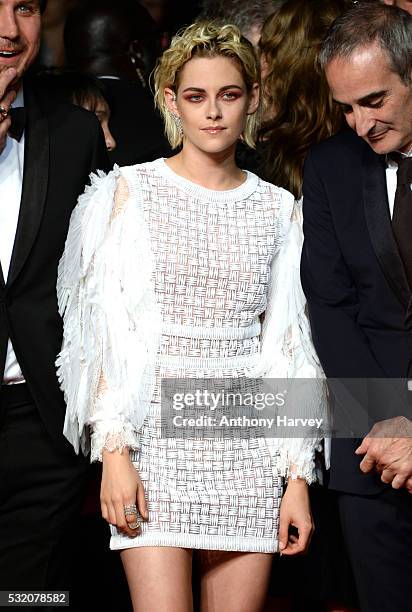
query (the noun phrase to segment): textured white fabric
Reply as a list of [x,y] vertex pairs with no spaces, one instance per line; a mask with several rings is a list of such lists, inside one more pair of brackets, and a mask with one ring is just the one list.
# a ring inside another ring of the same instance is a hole
[[[252,370],[253,376],[274,379],[312,379],[305,388],[306,393],[300,392],[300,397],[304,395],[306,401],[293,406],[293,416],[297,418],[309,418],[321,420],[325,429],[329,421],[327,394],[324,374],[312,343],[309,325],[305,310],[306,302],[300,280],[300,261],[303,242],[302,217],[302,201],[295,203],[292,217],[282,246],[272,261],[267,305],[261,337],[260,359],[257,367]],[[272,452],[280,452],[279,470],[282,475],[294,478],[301,477],[312,483],[315,478],[314,449],[320,451],[322,438],[317,436],[315,427],[307,438],[284,437],[277,439],[268,437],[268,444]]]
[[[103,448],[130,446],[132,459],[144,484],[149,510],[149,522],[142,523],[142,535],[132,541],[112,528],[111,548],[162,545],[228,550],[277,551],[278,514],[282,488],[282,475],[303,476],[310,482],[315,476],[313,459],[319,440],[269,441],[251,429],[245,439],[185,438],[177,439],[160,436],[160,383],[163,378],[201,378],[242,379],[253,387],[255,375],[314,377],[322,374],[311,346],[298,271],[302,235],[298,220],[291,222],[294,205],[292,194],[260,180],[250,172],[241,187],[227,191],[213,191],[191,183],[174,173],[162,159],[118,170],[94,180],[74,212],[64,254],[59,268],[58,295],[65,326],[63,347],[58,362],[60,379],[68,404],[65,433],[75,447],[87,448],[87,425],[92,425],[92,459],[99,459]],[[326,412],[323,394],[309,400],[317,415]],[[260,318],[265,313],[263,335]],[[141,400],[135,410],[136,397]]]
[[[0,210],[0,259],[4,280],[7,280],[19,217],[23,178],[25,139],[24,134],[19,142],[8,136],[6,140],[6,145],[0,155],[0,183],[1,187]],[[24,377],[19,365],[10,340],[9,339],[7,350],[3,380],[3,384],[12,384],[24,382]],[[20,89],[12,106],[17,108],[24,105],[23,89]]]
[[[78,453],[79,445],[85,453],[90,449],[87,425],[93,425],[92,460],[101,459],[101,452],[104,445],[111,449],[135,446],[136,433],[140,428],[148,410],[153,391],[154,379],[154,361],[160,330],[160,316],[151,285],[151,256],[148,237],[145,233],[143,209],[139,204],[138,186],[130,190],[131,206],[126,199],[121,210],[115,211],[115,193],[120,170],[116,169],[107,175],[93,175],[91,184],[80,198],[72,216],[64,253],[59,265],[57,290],[59,307],[65,327],[62,349],[57,360],[58,374],[67,404],[64,433]],[[102,397],[98,392],[99,382],[102,377],[107,388]]]

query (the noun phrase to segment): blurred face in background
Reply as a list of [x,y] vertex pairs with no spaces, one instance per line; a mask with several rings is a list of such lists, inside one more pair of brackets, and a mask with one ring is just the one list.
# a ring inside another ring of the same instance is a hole
[[384,0],[385,4],[392,5],[394,5],[406,11],[411,14],[412,14],[412,0]]
[[249,30],[248,31],[244,33],[244,36],[252,43],[255,48],[257,48],[261,35],[262,25],[257,23],[251,25]]
[[117,144],[113,136],[110,131],[109,124],[110,117],[111,113],[109,105],[103,97],[98,98],[90,99],[84,102],[83,107],[87,110],[94,112],[98,119],[102,128],[105,140],[107,150],[112,151],[116,148]]
[[35,59],[38,53],[40,45],[41,23],[41,17],[39,0],[29,0],[25,1],[17,0],[0,0],[0,72],[10,67],[16,68],[19,78],[23,75]]

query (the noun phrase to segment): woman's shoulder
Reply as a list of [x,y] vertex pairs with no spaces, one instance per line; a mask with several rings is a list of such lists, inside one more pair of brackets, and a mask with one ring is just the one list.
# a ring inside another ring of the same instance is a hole
[[262,202],[266,210],[272,211],[275,220],[282,224],[286,223],[291,220],[296,203],[295,199],[292,193],[283,188],[266,181],[255,175],[256,181],[256,187],[252,197],[258,203],[260,208]]
[[160,158],[153,161],[145,162],[127,166],[123,166],[119,168],[120,175],[124,177],[129,180],[135,181],[144,180],[145,177],[160,177],[159,168],[162,162],[163,162],[163,158]]
[[301,213],[299,212],[301,208],[300,202],[296,201],[294,195],[285,189],[258,177],[254,198],[258,203],[259,209],[263,205],[265,211],[265,215],[269,215],[269,225],[274,228],[277,238],[277,245],[280,246],[292,229],[295,224],[301,225]]
[[295,199],[292,193],[285,189],[267,181],[257,176],[257,188],[260,193],[267,195],[268,199],[272,198],[274,201],[282,203],[288,203],[293,206]]

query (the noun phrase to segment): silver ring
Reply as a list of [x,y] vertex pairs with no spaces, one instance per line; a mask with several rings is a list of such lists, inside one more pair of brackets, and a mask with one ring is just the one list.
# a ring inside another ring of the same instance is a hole
[[8,117],[9,113],[9,112],[4,106],[0,105],[0,111],[1,121],[2,121]]
[[128,516],[137,514],[137,507],[135,504],[131,504],[129,505],[125,505],[124,508],[124,512],[125,516]]

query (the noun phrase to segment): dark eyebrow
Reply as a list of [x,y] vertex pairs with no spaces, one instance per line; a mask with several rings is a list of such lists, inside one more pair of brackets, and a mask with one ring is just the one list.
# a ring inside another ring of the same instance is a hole
[[380,98],[386,95],[387,94],[387,90],[380,90],[382,91],[373,92],[364,97],[357,101],[361,105],[367,105],[374,101],[378,98]]
[[[379,90],[381,91],[373,92],[364,97],[357,100],[356,101],[357,104],[361,106],[366,106],[374,101],[378,98],[385,97],[383,96],[387,95],[387,90]],[[348,104],[340,101],[336,99],[334,99],[335,102],[341,106],[342,106],[346,107],[351,105]]]
[[[225,91],[231,89],[237,89],[241,91],[242,91],[242,87],[234,84],[232,85],[227,85],[219,89],[219,92]],[[185,89],[184,88],[183,92],[192,91],[200,93],[205,93],[205,89],[201,88],[193,87],[189,87]]]
[[[40,0],[16,0],[15,7],[16,8],[17,8],[22,5],[27,5],[31,7],[31,8],[38,9],[40,8]],[[1,1],[0,4],[2,4]]]

